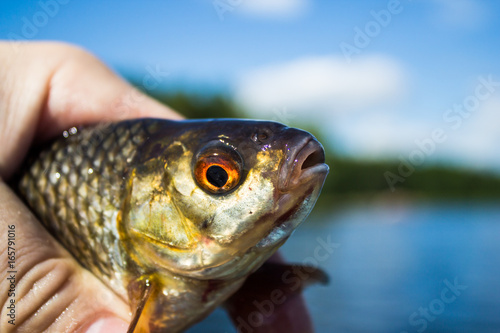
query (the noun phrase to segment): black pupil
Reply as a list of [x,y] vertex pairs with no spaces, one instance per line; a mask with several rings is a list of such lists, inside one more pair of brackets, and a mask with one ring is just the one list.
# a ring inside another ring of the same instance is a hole
[[226,184],[228,179],[228,175],[227,173],[222,167],[218,166],[210,166],[207,171],[206,174],[207,179],[209,183],[216,187],[222,187]]

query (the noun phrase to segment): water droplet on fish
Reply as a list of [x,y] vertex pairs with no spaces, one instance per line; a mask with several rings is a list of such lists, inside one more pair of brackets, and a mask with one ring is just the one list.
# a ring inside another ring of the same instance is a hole
[[50,180],[53,184],[58,183],[56,182],[60,179],[61,175],[59,172],[56,172],[50,175]]

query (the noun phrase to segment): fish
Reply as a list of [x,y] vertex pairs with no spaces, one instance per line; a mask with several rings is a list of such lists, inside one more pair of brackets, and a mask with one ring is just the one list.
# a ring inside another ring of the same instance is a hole
[[181,332],[202,319],[238,291],[248,277],[259,269],[266,261],[290,236],[294,230],[309,214],[318,198],[329,170],[322,145],[309,132],[268,121],[229,119],[187,120],[180,121],[145,118],[70,128],[53,141],[31,153],[19,177],[18,189],[22,197],[44,225],[71,253],[79,262],[130,304],[133,316],[128,332]]

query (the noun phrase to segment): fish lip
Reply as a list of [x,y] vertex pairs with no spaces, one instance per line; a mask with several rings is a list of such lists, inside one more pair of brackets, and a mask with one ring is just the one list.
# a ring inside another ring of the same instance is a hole
[[[279,174],[278,189],[283,192],[290,191],[298,186],[307,182],[314,178],[324,174],[325,178],[329,171],[328,165],[324,163],[325,159],[324,149],[320,143],[313,137],[307,136],[298,144],[296,148],[291,151],[285,162],[281,166]],[[315,158],[320,158],[323,162],[316,163],[315,165],[302,169],[302,167],[307,158],[314,154],[320,154]]]

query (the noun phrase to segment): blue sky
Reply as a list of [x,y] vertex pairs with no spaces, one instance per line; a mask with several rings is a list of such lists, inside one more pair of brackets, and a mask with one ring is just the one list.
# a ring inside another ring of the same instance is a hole
[[[147,73],[146,67],[157,67],[169,72],[161,88],[168,89],[179,85],[204,91],[221,91],[234,98],[256,116],[287,121],[305,121],[319,124],[332,146],[346,155],[373,157],[409,157],[418,146],[415,142],[428,140],[435,128],[443,128],[448,136],[446,142],[436,143],[436,149],[425,156],[425,162],[448,161],[477,168],[496,168],[500,161],[495,144],[500,138],[500,87],[487,97],[457,129],[450,129],[451,123],[442,120],[447,109],[473,95],[481,77],[500,81],[500,2],[474,0],[392,0],[386,1],[266,0],[109,1],[40,0],[36,1],[1,1],[0,6],[0,39],[59,40],[78,44],[88,49],[121,74],[141,77]],[[349,44],[356,47],[355,32],[358,28],[365,33],[371,26],[373,30],[368,45],[356,48],[360,51],[348,60],[339,46]],[[373,13],[390,13],[390,19],[382,24],[376,22]],[[397,9],[392,14],[388,9],[392,6]]]

